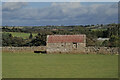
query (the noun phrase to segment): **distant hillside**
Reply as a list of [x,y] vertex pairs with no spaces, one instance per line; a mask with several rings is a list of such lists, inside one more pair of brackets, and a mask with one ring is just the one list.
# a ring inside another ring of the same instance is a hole
[[[64,35],[69,35],[82,34],[86,34],[87,38],[87,46],[109,46],[113,47],[116,46],[120,46],[120,42],[119,44],[120,39],[118,35],[118,33],[120,30],[118,26],[118,24],[109,24],[105,25],[101,24],[100,25],[96,24],[98,25],[81,25],[65,26],[32,26],[34,27],[30,26],[31,27],[27,26],[21,26],[17,27],[16,25],[16,27],[10,26],[3,26],[2,28],[3,34],[2,32],[3,36],[3,46],[35,46],[46,45],[46,36],[49,35],[57,35],[55,34]],[[100,42],[96,39],[99,38],[109,38],[109,40]]]

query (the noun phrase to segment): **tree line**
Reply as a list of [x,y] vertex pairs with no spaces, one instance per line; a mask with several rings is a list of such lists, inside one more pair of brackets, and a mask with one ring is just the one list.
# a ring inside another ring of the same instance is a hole
[[[110,25],[105,26],[107,25],[99,25],[99,26],[97,25],[98,28],[95,30],[91,30],[94,28],[92,24],[92,26],[86,26],[88,27],[82,26],[61,26],[57,27],[59,26],[54,26],[54,28],[48,26],[40,27],[24,27],[26,28],[8,27],[4,26],[2,29],[3,32],[20,32],[29,33],[29,38],[25,39],[24,38],[15,36],[15,38],[12,34],[8,33],[2,33],[2,46],[13,46],[17,47],[24,46],[42,46],[40,45],[45,46],[46,44],[46,39],[47,35],[57,35],[55,34],[64,35],[69,35],[82,34],[86,34],[87,38],[87,46],[98,46],[115,47],[119,47],[120,45],[120,41],[119,43],[120,39],[119,34],[120,30],[119,26],[116,24],[108,24]],[[109,40],[106,40],[101,42],[96,39],[101,37],[102,38],[109,38]],[[37,34],[34,38],[32,34],[33,33],[37,33]],[[104,29],[99,29],[99,27],[102,28]]]

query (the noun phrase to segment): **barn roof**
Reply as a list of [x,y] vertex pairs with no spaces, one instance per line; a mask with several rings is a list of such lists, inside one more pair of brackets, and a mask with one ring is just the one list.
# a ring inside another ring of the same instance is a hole
[[76,42],[83,43],[85,39],[86,36],[84,35],[48,35],[47,38],[47,43],[56,43],[69,42]]

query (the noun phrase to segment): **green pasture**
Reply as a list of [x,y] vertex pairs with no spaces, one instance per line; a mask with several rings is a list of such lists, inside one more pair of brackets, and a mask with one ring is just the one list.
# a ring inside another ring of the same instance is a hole
[[[27,33],[17,32],[5,32],[3,33],[8,33],[12,34],[12,36],[16,37],[29,38],[30,34],[31,33]],[[32,33],[33,37],[37,35],[37,33]]]
[[108,29],[106,29],[90,29],[93,31],[104,31]]
[[46,54],[28,53],[17,53],[4,52],[2,53],[3,57],[2,64],[3,75],[2,73],[3,78],[118,78],[118,56],[116,55],[103,55],[97,54],[99,55],[93,54]]

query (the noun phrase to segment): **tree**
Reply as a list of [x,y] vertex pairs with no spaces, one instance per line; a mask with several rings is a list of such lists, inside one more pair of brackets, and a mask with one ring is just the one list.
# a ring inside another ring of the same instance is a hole
[[12,38],[13,37],[12,34],[9,34],[9,37]]
[[108,40],[106,40],[102,42],[102,46],[109,47],[110,43]]
[[113,47],[120,47],[120,40],[119,36],[113,35],[110,37],[109,43],[110,41],[110,46]]
[[33,37],[32,33],[30,33],[29,39],[32,39]]
[[13,37],[11,34],[7,33],[3,33],[2,36],[2,46],[15,46],[13,47],[23,46],[24,42],[23,38],[19,37]]
[[26,44],[28,46],[45,46],[46,44],[46,40],[47,34],[38,33],[37,37],[36,35],[35,38],[31,40],[31,41]]

